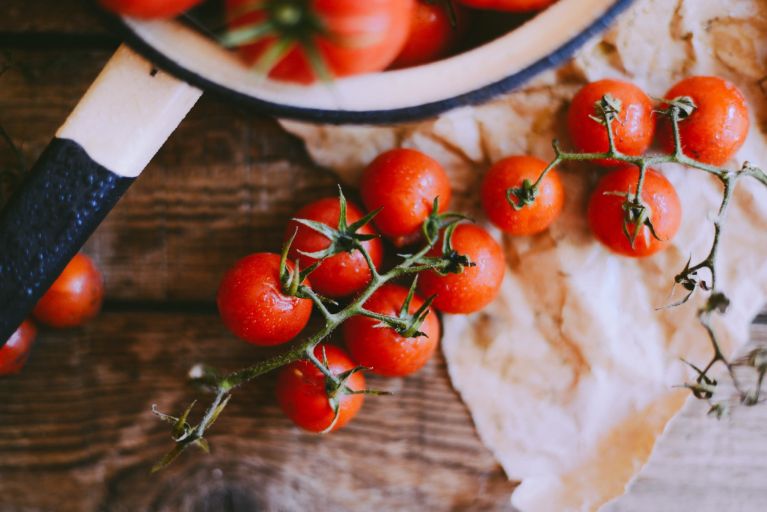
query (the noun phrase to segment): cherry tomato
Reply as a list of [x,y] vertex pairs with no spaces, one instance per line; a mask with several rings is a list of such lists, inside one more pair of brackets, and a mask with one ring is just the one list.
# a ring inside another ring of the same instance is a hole
[[[630,191],[635,192],[639,176],[639,169],[631,165],[625,165],[608,173],[601,178],[591,196],[588,208],[588,219],[592,230],[597,239],[613,251],[626,256],[637,257],[649,256],[665,248],[677,232],[681,222],[681,205],[674,187],[663,175],[652,169],[647,170],[641,196],[643,203],[648,207],[650,214],[649,218],[660,240],[652,236],[649,226],[643,226],[635,240],[633,247],[623,230],[625,215],[623,206],[626,198],[621,195]],[[633,232],[634,226],[628,225],[629,233]]]
[[487,9],[500,11],[517,12],[525,12],[541,10],[554,3],[557,0],[458,0],[463,4],[469,7],[481,9]]
[[313,55],[295,40],[305,40],[316,49],[317,54],[331,75],[336,78],[385,69],[396,57],[406,41],[414,0],[318,0],[297,2],[293,0],[276,0],[255,4],[250,0],[225,0],[231,29],[271,24],[272,30],[253,42],[240,47],[240,53],[249,64],[257,66],[282,44],[287,44],[286,51],[277,54],[274,65],[269,66],[269,77],[276,79],[309,84],[318,77],[310,59]]
[[556,169],[549,171],[539,186],[539,191],[534,203],[527,205],[520,210],[516,210],[507,202],[507,189],[514,187],[520,187],[524,180],[534,183],[548,164],[537,158],[529,156],[512,156],[499,161],[489,170],[484,179],[481,194],[484,211],[493,224],[505,232],[514,235],[532,235],[545,230],[560,215],[564,202],[564,190]]
[[106,9],[122,15],[146,19],[165,19],[175,17],[190,9],[201,2],[203,0],[99,0],[100,4]]
[[27,361],[36,337],[37,331],[33,323],[26,319],[0,349],[0,376],[19,373],[22,369]]
[[[276,391],[278,402],[285,415],[301,428],[313,432],[323,432],[333,423],[334,413],[329,401],[326,378],[316,366],[308,360],[300,360],[282,368],[278,376]],[[338,375],[356,366],[343,350],[332,345],[319,344],[313,352],[319,360],[323,361],[323,346],[329,369],[334,375]],[[339,402],[338,419],[331,430],[335,431],[347,424],[359,412],[364,400],[364,394],[340,394],[336,396]],[[344,382],[348,388],[354,391],[361,391],[365,389],[365,379],[362,373],[356,372]]]
[[[453,249],[462,255],[466,255],[475,266],[465,268],[461,273],[442,276],[432,270],[420,273],[418,288],[423,296],[436,295],[433,306],[443,312],[450,313],[467,314],[481,310],[495,298],[501,286],[505,270],[505,264],[503,251],[499,244],[481,227],[471,224],[461,224],[456,228],[452,238]],[[441,240],[430,253],[435,256],[441,253],[442,244]]]
[[441,165],[435,160],[421,152],[411,149],[400,148],[384,152],[371,162],[363,173],[360,186],[363,203],[368,210],[383,208],[373,221],[382,234],[392,239],[396,246],[402,246],[417,240],[423,223],[431,213],[434,199],[439,197],[439,211],[444,212],[449,205],[451,196],[450,182]]
[[[391,67],[396,68],[403,68],[433,62],[450,54],[456,47],[465,28],[464,10],[458,5],[454,3],[450,5],[451,0],[438,1],[422,0],[417,0],[413,14],[410,20],[409,36],[403,48],[395,60]],[[450,18],[450,8],[455,14],[455,27]]]
[[[386,376],[405,376],[413,373],[423,367],[433,354],[438,344],[440,336],[440,326],[436,313],[429,307],[429,313],[419,330],[426,335],[406,338],[397,333],[394,329],[387,327],[377,327],[380,321],[359,315],[352,317],[343,324],[343,335],[346,346],[352,358],[360,365],[371,368],[374,373]],[[398,317],[409,291],[407,288],[394,284],[386,284],[377,290],[365,303],[365,308],[376,313]],[[409,313],[414,313],[423,305],[423,301],[419,296],[414,296],[408,308]]]
[[39,322],[52,327],[61,328],[76,327],[82,325],[96,316],[101,308],[104,293],[102,276],[90,257],[82,253],[78,253],[69,263],[53,284],[38,302],[33,311],[33,315]]
[[[680,138],[684,154],[699,161],[714,165],[722,165],[733,156],[744,143],[748,133],[750,124],[747,104],[741,92],[731,83],[718,77],[694,76],[680,81],[666,93],[665,98],[669,100],[681,97],[688,97],[692,99],[696,107],[690,116],[678,122]],[[674,152],[674,137],[670,121],[664,116],[659,117],[659,138],[664,151]]]
[[[601,119],[601,111],[597,107],[603,96],[609,95],[620,102],[620,111],[611,124],[617,151],[629,155],[642,155],[652,143],[655,126],[653,119],[653,106],[651,100],[641,89],[630,83],[609,79],[605,79],[590,83],[581,88],[573,99],[568,112],[568,130],[573,143],[578,150],[585,152],[606,152],[609,148],[607,130],[603,123],[595,121],[591,116]],[[613,160],[599,160],[595,163],[611,166],[619,163]]]
[[[254,253],[235,263],[224,276],[218,291],[217,302],[220,315],[226,326],[237,336],[255,345],[266,346],[281,344],[294,338],[307,324],[312,310],[312,300],[287,295],[283,293],[279,275],[280,256],[272,253]],[[293,269],[292,265],[288,261],[288,268]],[[304,284],[310,286],[308,279]]]
[[[346,252],[337,254],[326,259],[311,273],[312,289],[322,295],[334,298],[344,297],[358,292],[370,282],[371,274],[363,254],[356,250],[350,253]],[[300,253],[320,252],[331,244],[328,238],[314,230],[291,220],[286,231],[286,240],[296,233],[289,255],[292,261],[298,258],[301,268],[306,268],[317,261],[313,258]],[[340,201],[338,197],[329,197],[314,202],[304,207],[295,214],[294,218],[305,219],[320,222],[334,228],[338,226],[340,211]],[[383,251],[380,239],[373,239],[362,243],[376,267],[380,268],[383,257]],[[351,224],[363,217],[363,213],[353,204],[347,202],[347,224]],[[361,234],[376,234],[369,224],[357,230]]]

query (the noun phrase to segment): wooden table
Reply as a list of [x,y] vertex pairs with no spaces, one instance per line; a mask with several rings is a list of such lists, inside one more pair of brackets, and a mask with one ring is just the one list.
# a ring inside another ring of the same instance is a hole
[[[0,380],[0,511],[283,510],[509,510],[510,483],[474,431],[469,414],[450,385],[442,357],[437,357],[416,377],[386,381],[374,378],[371,385],[397,391],[396,398],[370,397],[357,421],[342,431],[322,437],[302,433],[284,419],[275,403],[273,378],[260,379],[238,393],[210,435],[211,456],[189,450],[167,471],[151,477],[148,469],[171,445],[168,429],[149,412],[152,404],[176,413],[199,394],[185,384],[186,370],[199,361],[230,370],[249,364],[264,354],[228,334],[215,311],[214,296],[221,275],[233,261],[251,252],[279,249],[286,220],[305,202],[334,193],[335,179],[327,172],[312,167],[299,141],[283,132],[273,120],[206,95],[86,246],[105,274],[107,298],[103,313],[85,328],[67,331],[42,330],[31,361],[21,376]],[[0,60],[19,64],[0,77],[0,121],[32,163],[118,44],[81,0],[3,0],[0,28]],[[11,163],[12,154],[0,150],[0,165]]]

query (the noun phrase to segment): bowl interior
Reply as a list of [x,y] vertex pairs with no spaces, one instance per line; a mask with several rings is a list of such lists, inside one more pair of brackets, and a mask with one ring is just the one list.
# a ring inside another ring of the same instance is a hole
[[455,56],[432,63],[407,69],[378,72],[336,80],[332,84],[298,85],[264,78],[248,69],[237,56],[195,30],[177,21],[147,21],[125,18],[121,21],[128,30],[128,42],[169,71],[201,87],[214,90],[253,104],[270,113],[288,117],[327,122],[392,122],[429,116],[457,106],[478,102],[517,86],[537,73],[564,60],[592,35],[607,26],[632,0],[560,0],[550,7],[507,34],[483,45]]

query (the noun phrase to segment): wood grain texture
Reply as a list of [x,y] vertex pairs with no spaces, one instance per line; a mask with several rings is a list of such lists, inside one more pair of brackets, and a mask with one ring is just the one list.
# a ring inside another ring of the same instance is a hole
[[204,394],[182,385],[186,370],[201,360],[220,368],[234,369],[254,361],[264,353],[227,335],[215,314],[200,311],[191,313],[106,312],[81,331],[44,331],[31,361],[21,377],[0,380],[0,493],[3,511],[24,510],[89,511],[268,510],[507,510],[512,486],[475,435],[468,413],[446,380],[443,360],[439,357],[410,379],[371,379],[372,386],[397,392],[397,397],[369,397],[359,417],[346,428],[329,437],[306,434],[291,426],[276,406],[273,377],[263,377],[237,392],[209,437],[214,452],[209,456],[190,450],[165,472],[151,478],[147,471],[171,445],[168,428],[149,412],[153,402],[163,411],[179,413],[194,397],[205,399]]

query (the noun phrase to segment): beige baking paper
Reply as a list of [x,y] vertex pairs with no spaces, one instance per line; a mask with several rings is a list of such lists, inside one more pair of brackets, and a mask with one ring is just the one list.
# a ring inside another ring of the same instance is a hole
[[[696,303],[663,312],[655,309],[667,303],[673,277],[690,257],[704,258],[711,240],[710,218],[719,204],[720,188],[714,180],[697,172],[670,165],[662,169],[678,190],[684,209],[683,225],[671,248],[653,258],[637,261],[611,255],[591,238],[584,217],[586,194],[596,175],[591,169],[571,166],[562,170],[568,197],[563,215],[547,233],[529,239],[498,236],[505,248],[508,270],[499,298],[485,311],[471,316],[445,316],[443,347],[452,381],[470,410],[482,441],[494,452],[510,479],[522,481],[511,501],[524,512],[592,511],[621,492],[646,461],[657,437],[688,394],[672,387],[689,379],[679,356],[704,364],[711,353],[707,338],[695,319]],[[746,144],[732,164],[737,167],[744,159],[767,166],[767,144],[762,124],[766,103],[758,81],[767,74],[767,2],[748,0],[641,0],[607,33],[586,45],[572,62],[489,104],[455,111],[430,121],[393,127],[319,127],[285,122],[285,127],[305,139],[311,155],[319,164],[335,170],[346,183],[354,184],[363,166],[382,151],[397,146],[419,148],[439,160],[451,175],[456,193],[454,206],[482,219],[477,193],[483,174],[491,163],[509,154],[531,154],[549,160],[553,136],[567,141],[562,129],[567,102],[581,84],[609,76],[631,80],[654,96],[661,96],[677,79],[694,74],[716,74],[737,83],[752,107],[752,129]],[[750,322],[764,303],[767,286],[767,192],[754,182],[741,181],[728,218],[719,272],[721,281],[734,303],[719,328],[729,349],[746,342]]]

